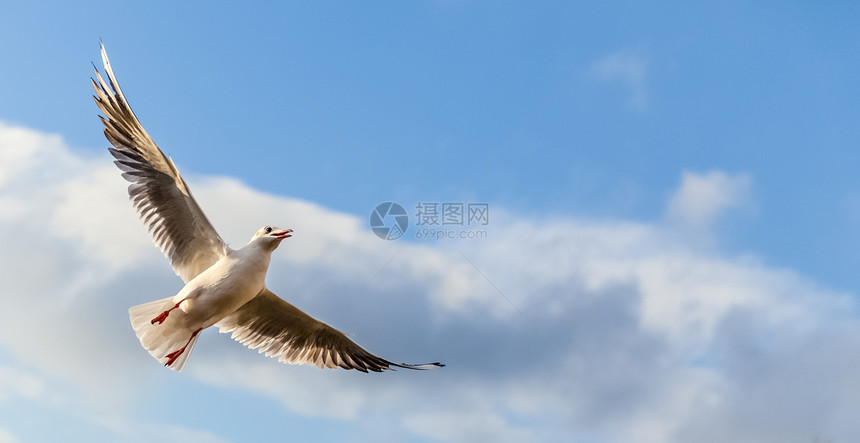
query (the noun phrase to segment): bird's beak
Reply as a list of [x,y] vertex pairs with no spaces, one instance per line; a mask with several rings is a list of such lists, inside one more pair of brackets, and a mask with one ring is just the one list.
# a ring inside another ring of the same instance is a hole
[[282,240],[286,238],[287,238],[291,237],[291,233],[294,231],[291,229],[287,229],[285,230],[284,230],[274,234],[275,237]]

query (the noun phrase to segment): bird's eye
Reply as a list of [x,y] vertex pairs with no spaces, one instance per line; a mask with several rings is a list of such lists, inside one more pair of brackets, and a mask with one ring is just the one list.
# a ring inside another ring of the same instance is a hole
[[266,234],[267,233],[271,233],[272,231],[272,227],[268,227],[268,225],[265,229]]

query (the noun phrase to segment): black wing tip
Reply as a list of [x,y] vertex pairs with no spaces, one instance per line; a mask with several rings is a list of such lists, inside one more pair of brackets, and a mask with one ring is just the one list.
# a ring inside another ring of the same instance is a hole
[[397,364],[391,364],[394,366],[406,369],[419,370],[426,370],[433,369],[439,367],[445,367],[446,365],[440,362],[432,362],[434,363],[414,364],[403,363]]
[[[104,44],[102,39],[103,38],[99,37],[99,46],[100,52],[104,52],[105,50]],[[98,73],[98,69],[95,64],[95,63],[91,61],[91,63],[96,72]]]

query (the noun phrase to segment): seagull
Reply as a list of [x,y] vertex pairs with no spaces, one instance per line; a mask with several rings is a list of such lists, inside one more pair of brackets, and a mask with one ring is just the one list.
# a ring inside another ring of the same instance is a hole
[[107,83],[93,63],[96,79],[91,79],[96,95],[94,99],[104,115],[99,117],[105,127],[104,134],[113,147],[108,148],[123,176],[130,184],[128,188],[129,198],[156,245],[169,260],[175,272],[186,285],[174,296],[131,307],[129,313],[131,324],[142,346],[158,361],[173,370],[180,371],[184,368],[202,330],[214,326],[249,348],[284,362],[294,364],[313,364],[321,368],[339,368],[378,372],[395,368],[424,369],[445,366],[441,363],[397,364],[372,354],[349,339],[345,334],[313,318],[266,288],[265,280],[272,253],[294,231],[267,225],[258,230],[244,247],[234,250],[224,242],[200,208],[172,160],[161,151],[133,113],[114,75],[103,44],[99,45]]

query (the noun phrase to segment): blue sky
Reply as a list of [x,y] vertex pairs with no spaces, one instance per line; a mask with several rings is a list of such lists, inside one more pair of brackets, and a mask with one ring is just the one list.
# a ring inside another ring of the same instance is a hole
[[[167,428],[173,440],[254,441],[292,434],[329,440],[440,441],[512,440],[627,441],[770,441],[852,440],[860,431],[850,418],[860,387],[849,370],[860,344],[856,303],[860,288],[860,185],[858,143],[860,7],[851,3],[723,2],[716,6],[676,2],[569,2],[543,5],[468,1],[425,1],[394,3],[211,3],[15,2],[0,9],[0,222],[3,232],[0,331],[0,441],[52,441],[64,436],[93,441],[139,441]],[[264,224],[291,226],[297,235],[275,253],[270,289],[352,335],[363,346],[396,361],[443,360],[449,367],[430,373],[355,374],[278,365],[213,332],[205,334],[180,377],[158,367],[136,343],[124,311],[128,306],[174,294],[180,283],[150,242],[123,194],[125,186],[111,165],[89,82],[102,38],[125,94],[151,136],[175,161],[219,231],[236,247]],[[399,241],[375,239],[367,224],[370,211],[382,201],[398,201],[411,211],[418,202],[487,202],[490,213],[487,239],[416,240],[414,227]],[[830,365],[846,368],[843,376],[820,372]],[[27,277],[35,268],[45,277],[36,285]],[[804,387],[817,377],[827,378],[826,386]]]

